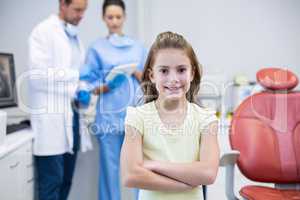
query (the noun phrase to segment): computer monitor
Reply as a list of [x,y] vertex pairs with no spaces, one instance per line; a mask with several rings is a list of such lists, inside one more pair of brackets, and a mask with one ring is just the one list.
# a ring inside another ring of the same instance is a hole
[[16,77],[15,76],[15,68],[13,54],[7,53],[1,53],[0,51],[0,108],[4,108],[17,106],[17,96],[15,84]]

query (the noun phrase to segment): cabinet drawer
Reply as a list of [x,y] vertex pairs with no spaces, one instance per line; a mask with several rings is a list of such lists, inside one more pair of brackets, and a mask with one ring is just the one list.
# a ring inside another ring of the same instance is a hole
[[32,154],[30,153],[24,153],[22,157],[22,159],[24,163],[24,164],[26,167],[27,168],[32,167],[34,164],[34,158]]
[[12,152],[8,154],[4,157],[0,159],[0,199],[7,200],[18,200],[29,199],[29,200],[33,199],[34,189],[34,166],[32,152],[32,142],[27,142],[29,143],[23,145]]
[[0,184],[0,189],[1,199],[8,199],[6,200],[14,199],[19,200],[21,195],[20,193],[22,185],[23,180],[24,178],[22,174],[22,160],[19,153],[18,152],[14,152],[9,154],[0,160],[0,171],[1,175]]
[[30,166],[34,164],[33,161],[34,160],[33,155],[33,147],[32,142],[28,142],[28,143],[24,145],[21,149],[23,156],[22,155],[24,163],[26,167]]
[[[21,155],[19,148],[18,150],[7,155],[1,159],[0,160],[1,166],[4,171],[10,174],[10,173],[17,173],[17,171],[21,168],[22,162],[22,153]],[[5,178],[5,175],[2,170],[1,172],[4,176]],[[15,174],[16,177],[17,174]],[[10,178],[12,178],[11,176]]]
[[27,182],[34,179],[35,177],[34,166],[32,165],[26,165],[25,168],[24,172],[26,173],[25,176],[25,182]]
[[26,199],[27,200],[33,200],[34,198],[34,178],[30,179],[32,180],[26,180],[28,181],[24,184],[23,191],[23,195],[22,195],[24,200]]

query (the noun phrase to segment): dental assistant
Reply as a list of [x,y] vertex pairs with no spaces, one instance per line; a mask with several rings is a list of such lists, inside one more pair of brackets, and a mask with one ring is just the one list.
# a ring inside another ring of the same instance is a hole
[[[99,199],[121,200],[120,189],[120,179],[119,175],[120,157],[120,152],[124,137],[124,121],[127,106],[134,105],[137,103],[137,92],[139,88],[139,81],[141,77],[146,54],[146,50],[141,43],[124,34],[122,29],[125,18],[125,3],[121,0],[105,0],[102,7],[103,15],[103,19],[108,29],[109,33],[106,37],[98,39],[89,48],[87,54],[86,62],[81,72],[81,81],[84,81],[90,85],[92,91],[99,96],[96,107],[97,109],[95,121],[91,126],[92,133],[96,136],[99,144],[100,155],[99,184]],[[137,67],[132,75],[119,74],[111,80],[107,80],[108,74],[115,68],[123,65],[129,65]]]
[[29,38],[29,71],[32,76],[29,78],[31,115],[32,128],[35,135],[34,142],[34,148],[35,162],[38,178],[38,199],[43,200],[66,200],[70,191],[79,143],[78,115],[76,112],[72,113],[72,108],[71,104],[74,99],[79,80],[79,70],[84,61],[85,56],[83,47],[77,35],[77,26],[81,20],[87,7],[88,0],[59,0],[59,14],[54,14],[49,17],[37,25],[33,30]]

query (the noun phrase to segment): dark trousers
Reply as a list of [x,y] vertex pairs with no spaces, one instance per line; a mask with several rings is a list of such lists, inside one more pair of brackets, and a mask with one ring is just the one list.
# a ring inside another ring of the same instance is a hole
[[66,154],[51,156],[35,156],[35,160],[38,178],[38,192],[39,200],[66,200],[70,190],[71,186],[74,169],[75,168],[76,154],[64,153]]
[[38,179],[38,194],[39,200],[67,200],[68,195],[72,184],[72,180],[74,172],[77,155],[77,152],[79,148],[79,117],[77,112],[72,112],[74,113],[73,118],[73,126],[74,146],[73,148],[74,154],[67,153],[59,155],[47,156],[35,156],[35,162]]

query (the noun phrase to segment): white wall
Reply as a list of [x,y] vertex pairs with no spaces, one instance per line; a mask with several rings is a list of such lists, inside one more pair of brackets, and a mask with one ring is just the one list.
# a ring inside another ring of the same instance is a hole
[[296,0],[191,0],[187,1],[175,0],[141,0],[140,5],[144,12],[140,14],[141,19],[139,25],[144,27],[140,34],[145,39],[147,44],[151,44],[155,36],[160,32],[170,30],[178,32],[184,35],[189,40],[196,50],[198,54],[200,62],[204,65],[204,71],[207,73],[218,71],[225,75],[230,79],[236,74],[245,74],[250,80],[255,80],[255,74],[257,70],[264,66],[282,66],[290,68],[300,75],[300,57],[298,52],[300,52],[300,1]]
[[[297,53],[300,52],[300,14],[300,1],[296,0],[210,0],[191,0],[187,1],[175,0],[127,0],[127,23],[125,27],[125,32],[134,36],[138,36],[149,46],[159,32],[170,30],[182,33],[193,45],[198,55],[200,61],[204,66],[204,73],[212,75],[218,72],[217,81],[221,74],[222,80],[231,80],[235,74],[244,74],[251,80],[255,80],[255,72],[263,66],[283,66],[291,69],[300,75],[300,58]],[[58,0],[28,0],[24,1],[12,0],[0,0],[0,23],[1,27],[0,46],[0,51],[11,52],[15,55],[16,70],[18,75],[27,69],[27,39],[33,26],[53,12],[57,12]],[[101,0],[90,0],[88,9],[85,17],[80,25],[80,35],[86,46],[97,37],[106,35],[106,29],[101,19]],[[24,87],[23,94],[19,94],[19,100],[27,94]]]

